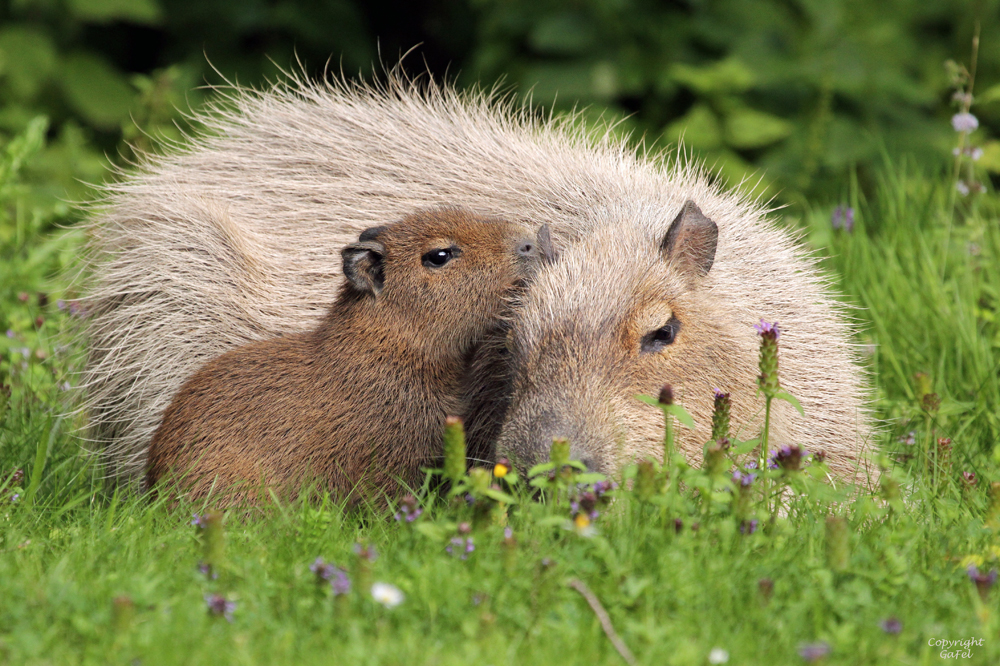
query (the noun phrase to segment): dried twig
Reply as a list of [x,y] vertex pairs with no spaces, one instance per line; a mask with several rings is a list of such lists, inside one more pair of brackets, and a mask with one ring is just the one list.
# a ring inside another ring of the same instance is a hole
[[615,631],[608,614],[595,594],[589,589],[585,583],[578,579],[571,579],[567,584],[577,591],[584,597],[599,620],[603,630],[612,644],[627,664],[632,666],[636,663],[634,656]]

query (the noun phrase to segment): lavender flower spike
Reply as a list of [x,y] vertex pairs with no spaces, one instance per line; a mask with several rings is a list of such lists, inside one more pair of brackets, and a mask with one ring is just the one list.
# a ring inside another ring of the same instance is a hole
[[766,322],[762,317],[759,324],[755,324],[754,327],[758,334],[762,336],[773,334],[773,337],[776,341],[780,335],[780,331],[778,327],[778,322],[770,323]]
[[236,607],[236,602],[226,600],[224,596],[217,594],[207,594],[204,597],[209,613],[216,616],[223,616],[229,622],[233,622],[233,613]]

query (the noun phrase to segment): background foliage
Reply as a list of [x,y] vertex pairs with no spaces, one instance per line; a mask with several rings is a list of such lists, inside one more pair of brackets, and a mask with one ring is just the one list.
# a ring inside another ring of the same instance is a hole
[[[405,51],[422,44],[406,63],[413,73],[426,66],[438,76],[451,75],[462,85],[502,81],[518,93],[559,110],[586,105],[589,116],[622,121],[621,129],[658,146],[685,137],[687,145],[730,180],[760,167],[768,191],[788,201],[843,194],[842,177],[856,169],[864,189],[873,187],[872,167],[882,150],[913,153],[923,161],[945,159],[951,146],[949,84],[943,64],[948,59],[966,60],[977,20],[984,36],[979,58],[979,80],[1000,81],[1000,0],[892,0],[874,3],[863,0],[684,0],[488,0],[400,2],[381,0],[5,0],[0,3],[0,131],[10,137],[40,113],[50,118],[49,143],[31,169],[56,183],[72,198],[85,195],[77,180],[100,181],[104,156],[116,161],[132,156],[123,138],[146,150],[154,137],[178,135],[173,124],[181,111],[205,98],[195,86],[227,80],[256,85],[301,61],[316,76],[326,67],[370,75],[379,59],[390,65]],[[993,128],[1000,126],[1000,103],[977,108],[980,119]],[[1000,169],[1000,150],[989,166]]]

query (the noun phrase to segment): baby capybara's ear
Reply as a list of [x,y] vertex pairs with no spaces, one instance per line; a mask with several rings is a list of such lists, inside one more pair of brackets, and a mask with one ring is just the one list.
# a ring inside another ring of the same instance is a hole
[[671,262],[686,274],[692,277],[702,277],[708,274],[714,262],[718,238],[718,226],[714,221],[705,216],[697,205],[688,199],[672,223],[661,243],[661,249],[664,259]]
[[550,228],[548,224],[544,224],[539,229],[537,233],[537,239],[539,254],[543,262],[547,264],[555,262],[558,257],[558,253],[552,241]]
[[344,274],[356,290],[376,296],[382,289],[384,282],[383,260],[385,253],[385,246],[374,240],[363,240],[346,246],[342,251],[342,259]]

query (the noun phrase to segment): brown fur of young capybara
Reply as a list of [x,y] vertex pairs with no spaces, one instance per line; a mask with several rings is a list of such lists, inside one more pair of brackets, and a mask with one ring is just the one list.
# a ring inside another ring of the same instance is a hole
[[211,494],[225,504],[253,503],[264,487],[290,497],[304,480],[311,479],[344,498],[354,491],[393,494],[398,485],[419,483],[421,467],[439,457],[444,421],[447,415],[463,414],[464,368],[480,340],[505,320],[534,260],[534,245],[521,224],[479,218],[458,209],[418,213],[392,225],[368,229],[342,251],[346,281],[328,315],[316,330],[244,345],[209,362],[184,384],[165,413],[150,446],[147,486],[173,479],[190,498]]

